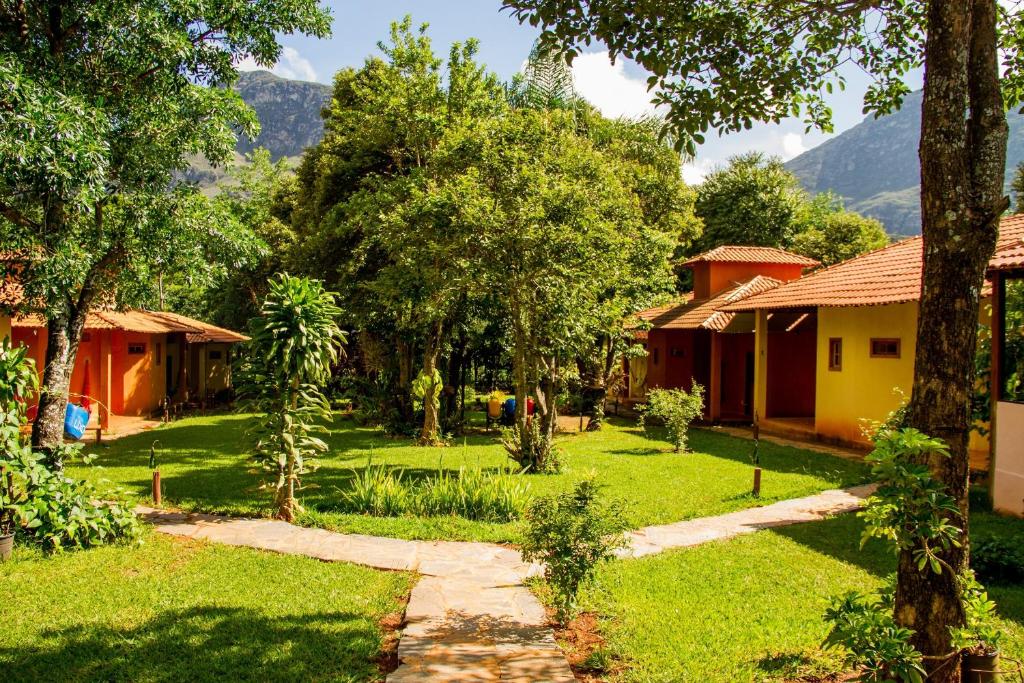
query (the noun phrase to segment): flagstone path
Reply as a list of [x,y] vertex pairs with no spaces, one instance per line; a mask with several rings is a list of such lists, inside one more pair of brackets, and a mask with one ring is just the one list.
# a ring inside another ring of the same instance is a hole
[[[406,611],[406,625],[399,644],[400,667],[388,676],[388,682],[457,681],[571,682],[575,679],[549,628],[543,607],[524,584],[528,577],[541,574],[540,566],[524,563],[515,549],[487,543],[413,541],[334,532],[295,526],[281,521],[183,513],[141,507],[137,510],[162,533],[321,559],[325,561],[343,561],[383,569],[415,572],[422,575],[412,592]],[[779,526],[817,520],[858,509],[871,490],[870,485],[834,491],[727,514],[641,529],[630,534],[630,546],[619,554],[623,557],[639,557],[678,547],[686,547]]]

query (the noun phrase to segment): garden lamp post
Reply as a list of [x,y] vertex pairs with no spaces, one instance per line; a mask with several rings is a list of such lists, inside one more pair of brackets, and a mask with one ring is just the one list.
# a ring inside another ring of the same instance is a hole
[[753,497],[759,497],[761,486],[761,475],[762,471],[760,467],[759,454],[759,422],[757,414],[755,412],[753,428],[753,442],[754,440],[752,459],[754,466]]
[[155,506],[160,508],[161,502],[161,483],[160,472],[157,467],[156,458],[156,448],[160,440],[154,440],[151,445],[150,449],[149,464],[149,468],[153,471],[152,478],[152,494]]

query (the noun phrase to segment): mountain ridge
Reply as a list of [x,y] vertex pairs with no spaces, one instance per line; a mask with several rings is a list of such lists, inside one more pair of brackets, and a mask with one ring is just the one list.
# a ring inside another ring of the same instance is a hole
[[[833,191],[843,199],[847,208],[880,220],[890,234],[897,236],[920,234],[920,173],[918,153],[922,91],[915,91],[906,97],[901,108],[893,113],[877,118],[869,116],[855,126],[790,160],[784,164],[810,193]],[[1015,168],[1024,158],[1024,117],[1018,111],[1009,111],[1007,117],[1010,130],[1007,153],[1006,187],[1008,191]]]

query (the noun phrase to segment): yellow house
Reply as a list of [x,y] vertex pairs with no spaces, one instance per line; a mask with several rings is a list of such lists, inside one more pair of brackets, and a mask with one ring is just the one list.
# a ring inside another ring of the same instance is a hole
[[[769,432],[861,447],[869,446],[864,429],[883,420],[909,396],[912,388],[924,242],[918,236],[830,267],[722,308],[726,311],[755,313],[755,368],[754,409],[761,428]],[[1024,216],[1006,218],[1001,225],[1001,242],[1024,237]],[[788,411],[779,407],[794,404],[783,398],[795,391],[813,391],[812,410]],[[974,433],[970,449],[984,461],[989,451],[988,439]],[[794,351],[808,346],[796,343],[795,335],[812,331],[816,338],[812,353]],[[814,374],[813,388],[793,379]],[[981,323],[988,324],[988,306],[983,306]]]

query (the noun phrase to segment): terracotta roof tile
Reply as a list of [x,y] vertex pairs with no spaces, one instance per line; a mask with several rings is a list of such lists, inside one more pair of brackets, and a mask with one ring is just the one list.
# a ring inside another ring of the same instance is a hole
[[813,259],[779,249],[766,247],[744,246],[733,246],[725,245],[699,254],[681,263],[682,266],[690,266],[700,263],[708,262],[729,263],[782,264],[801,265],[807,267],[818,266],[819,262]]
[[[994,255],[989,264],[989,270],[1010,270],[1024,268],[1024,214],[1019,214],[1005,218],[1001,223],[1002,232]],[[1008,231],[1006,227],[1014,228]]]
[[[184,332],[189,341],[213,341],[234,342],[248,340],[245,336],[196,320],[177,314],[132,309],[124,312],[108,311],[97,311],[89,314],[86,320],[85,329],[92,330],[116,329],[132,332],[150,334],[160,334]],[[35,314],[17,316],[11,321],[14,328],[41,328],[46,326],[46,321],[42,316]]]
[[652,323],[653,329],[703,329],[719,331],[725,329],[736,314],[720,310],[726,305],[757,293],[765,292],[782,285],[781,281],[765,276],[757,276],[746,282],[740,284],[709,299],[694,300],[691,293],[682,301],[641,312],[637,316]]
[[174,313],[166,312],[154,312],[153,314],[175,322],[181,323],[198,329],[198,332],[187,333],[188,342],[208,342],[231,343],[249,341],[248,336],[198,320]]
[[[765,293],[752,295],[744,300],[722,307],[726,311],[785,308],[861,306],[887,304],[916,301],[920,298],[923,241],[921,237],[914,237],[815,272]],[[998,249],[1004,250],[1024,238],[1024,215],[1005,217],[1001,223]]]

